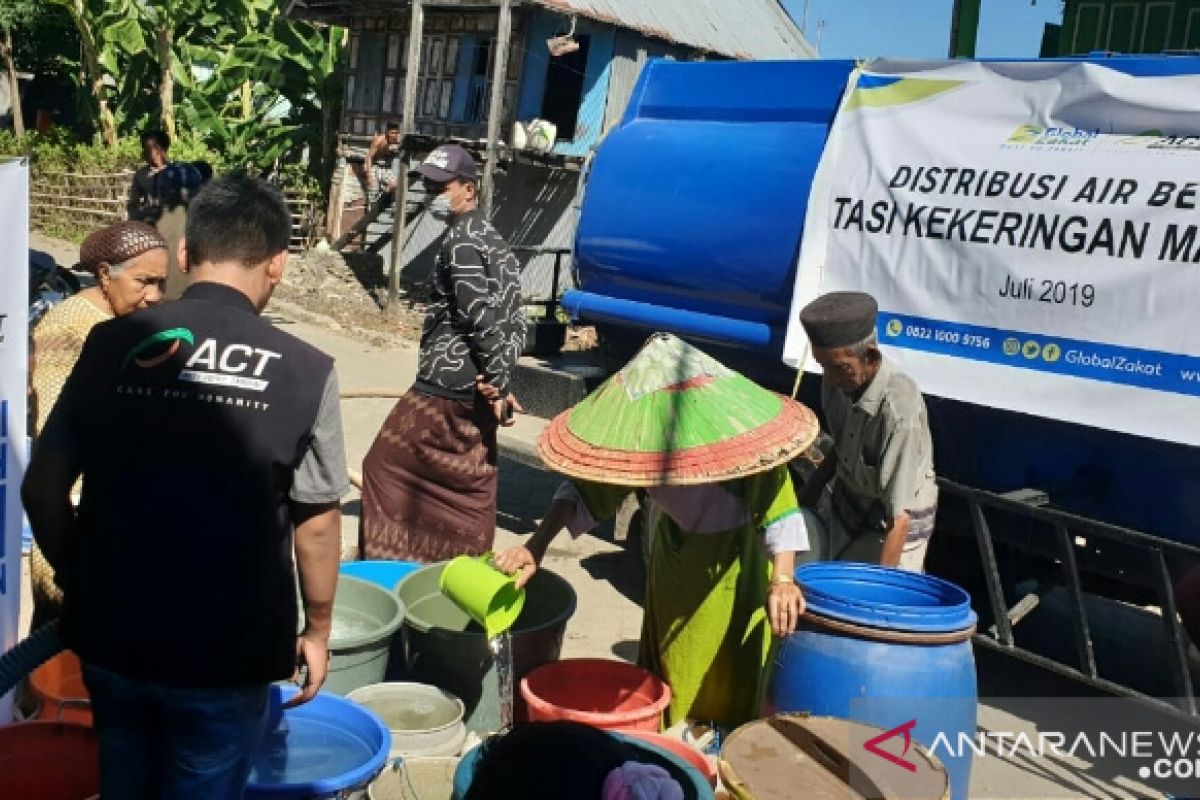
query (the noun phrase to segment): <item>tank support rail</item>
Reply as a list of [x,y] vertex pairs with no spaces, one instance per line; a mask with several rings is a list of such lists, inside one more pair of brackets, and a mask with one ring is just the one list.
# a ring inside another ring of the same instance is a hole
[[546,318],[553,321],[556,317],[560,299],[559,289],[561,281],[562,258],[573,253],[570,248],[539,246],[511,245],[510,250],[515,253],[525,253],[535,255],[554,255],[554,262],[550,296],[544,303],[546,311]]
[[[1142,701],[1194,717],[1199,715],[1187,661],[1187,638],[1178,616],[1167,555],[1200,561],[1200,548],[1149,535],[1030,502],[1023,495],[1005,496],[938,479],[941,492],[966,502],[983,569],[994,622],[989,631],[975,634],[974,644],[1010,655],[1050,672],[1083,682],[1102,691]],[[1171,675],[1179,706],[1098,676],[1089,620],[1084,600],[1078,554],[1080,536],[1085,542],[1100,541],[1138,552],[1144,560],[1145,587],[1154,591],[1159,601],[1171,665]],[[1017,646],[1012,628],[1038,604],[1037,594],[1025,596],[1010,609],[1006,601],[987,512],[993,511],[1048,525],[1054,532],[1053,549],[1049,552],[1059,564],[1061,581],[1073,608],[1073,632],[1077,663],[1070,666]]]

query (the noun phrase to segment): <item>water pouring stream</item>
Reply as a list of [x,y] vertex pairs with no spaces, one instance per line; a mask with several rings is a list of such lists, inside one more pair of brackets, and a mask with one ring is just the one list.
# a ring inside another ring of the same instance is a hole
[[493,664],[496,670],[500,717],[500,730],[507,730],[514,725],[514,674],[512,640],[510,631],[505,632],[489,640],[489,649],[493,656]]

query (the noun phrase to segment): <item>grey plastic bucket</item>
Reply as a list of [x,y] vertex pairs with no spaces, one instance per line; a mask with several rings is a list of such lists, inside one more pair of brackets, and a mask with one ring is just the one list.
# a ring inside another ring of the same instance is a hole
[[342,695],[363,686],[378,683],[383,680],[394,635],[404,619],[404,605],[395,594],[372,582],[341,575],[339,579],[335,596],[333,629],[329,645],[331,655],[328,678],[322,690]]
[[418,757],[457,756],[461,753],[467,734],[463,720],[465,711],[462,701],[437,686],[410,682],[391,682],[365,686],[348,693],[347,698],[368,708],[383,720],[392,734],[391,758],[402,757],[407,761]]
[[[467,708],[467,729],[482,734],[498,731],[500,720],[496,673],[484,631],[439,590],[439,581],[444,562],[423,568],[405,578],[396,590],[406,609],[403,630],[404,665],[405,679],[435,685],[459,697]],[[514,686],[526,674],[537,667],[559,659],[567,622],[576,609],[576,595],[569,582],[541,567],[527,586],[523,611],[511,630],[514,665]]]

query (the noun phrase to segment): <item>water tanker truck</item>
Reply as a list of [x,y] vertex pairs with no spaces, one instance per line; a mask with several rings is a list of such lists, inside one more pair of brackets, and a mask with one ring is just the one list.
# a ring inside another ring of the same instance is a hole
[[[1200,57],[1100,57],[1030,62],[868,63],[841,61],[648,63],[621,123],[606,136],[587,170],[574,254],[575,288],[562,299],[572,318],[594,326],[617,365],[652,331],[667,330],[689,338],[755,379],[819,408],[819,381],[793,317],[804,301],[830,289],[861,289],[878,297],[881,349],[918,381],[926,395],[941,491],[937,530],[927,567],[970,587],[981,619],[976,644],[1108,691],[1163,698],[1194,715],[1188,641],[1177,613],[1175,591],[1200,556],[1200,341],[1191,318],[1200,306],[1200,234],[1196,227],[1200,160]],[[1132,677],[1108,666],[1132,647],[1141,666]],[[1049,636],[1022,641],[1056,605]]]

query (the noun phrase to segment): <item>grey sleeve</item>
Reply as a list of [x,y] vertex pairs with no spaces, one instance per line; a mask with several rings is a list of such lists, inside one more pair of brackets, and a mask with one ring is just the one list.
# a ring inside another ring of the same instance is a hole
[[340,409],[339,389],[336,371],[332,370],[326,382],[308,449],[294,473],[293,483],[289,495],[290,499],[298,503],[321,504],[339,501],[348,491],[350,486],[348,477]]

